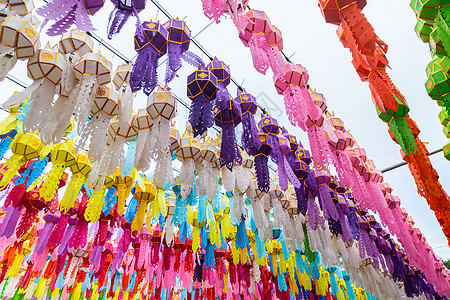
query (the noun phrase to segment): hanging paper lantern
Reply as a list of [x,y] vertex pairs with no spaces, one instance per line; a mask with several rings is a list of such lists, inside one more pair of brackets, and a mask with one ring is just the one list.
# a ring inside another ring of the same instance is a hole
[[[216,196],[217,187],[218,173],[213,171],[213,167],[218,160],[217,149],[215,144],[208,136],[205,140],[200,143],[200,154],[201,160],[198,164],[198,179],[196,184],[197,186],[197,191],[200,196],[206,194],[208,199],[214,199]],[[215,168],[217,171],[219,169]]]
[[[265,12],[252,9],[247,12],[246,16],[248,19],[245,30],[240,32],[239,37],[246,47],[249,47],[251,52],[254,66],[257,71],[263,74],[265,74],[269,66],[277,77],[284,66],[284,60],[280,51],[280,46],[282,50],[281,34],[276,27],[272,26]],[[276,32],[273,31],[275,27]]]
[[235,127],[239,124],[241,120],[241,116],[240,107],[233,99],[230,99],[225,102],[223,107],[216,106],[214,109],[214,118],[216,125],[222,128],[222,132],[220,152],[220,163],[221,167],[225,166],[231,171],[235,161],[241,164],[242,158],[238,149],[235,134]]
[[70,140],[63,143],[58,144],[52,149],[51,156],[52,168],[49,173],[47,173],[43,183],[40,188],[40,194],[47,202],[53,199],[62,176],[66,167],[70,167],[76,163],[75,158],[75,147],[72,141]]
[[182,163],[180,171],[181,191],[181,195],[183,199],[186,199],[189,195],[193,186],[193,182],[195,169],[195,162],[201,158],[200,148],[200,144],[198,140],[193,137],[187,128],[182,136],[180,140],[180,146],[175,153],[177,157]]
[[192,99],[189,116],[189,121],[193,129],[194,137],[201,135],[206,132],[208,128],[212,127],[214,123],[213,114],[214,98],[215,100],[218,86],[218,78],[210,71],[200,69],[195,71],[190,75],[188,76],[187,83],[187,96]]
[[315,169],[314,171],[314,175],[317,181],[319,188],[319,201],[324,214],[325,219],[331,218],[336,221],[339,219],[339,216],[332,198],[330,193],[329,185],[332,179],[332,178],[327,170]]
[[24,92],[14,95],[6,104],[15,106],[17,104],[12,104],[13,101],[22,102],[33,93],[36,95],[33,101],[31,102],[26,119],[23,124],[25,132],[37,130],[39,134],[47,124],[47,123],[53,121],[48,119],[48,115],[46,113],[52,109],[53,96],[57,86],[61,82],[62,74],[66,61],[60,53],[52,49],[47,44],[47,47],[38,51],[32,58],[28,60],[28,75],[35,81]]
[[138,206],[136,210],[135,216],[130,229],[140,231],[144,223],[144,219],[146,215],[148,204],[152,202],[155,198],[155,192],[153,186],[150,181],[144,179],[143,187],[138,184],[135,189],[134,196],[136,198]]
[[34,8],[34,2],[31,0],[21,0],[17,1],[11,0],[3,0],[0,3],[7,5],[8,8],[10,12],[15,14],[15,15],[23,17],[30,13]]
[[130,84],[133,92],[143,89],[143,91],[147,96],[152,92],[157,85],[157,73],[158,59],[163,55],[167,53],[168,45],[169,33],[165,27],[158,22],[144,22],[142,26],[143,28],[143,35],[138,32],[134,36],[135,49],[138,53],[130,78]]
[[94,42],[86,32],[76,29],[71,29],[63,34],[59,42],[59,51],[64,54],[68,54],[75,53],[80,57],[93,50],[94,48]]
[[218,97],[217,104],[221,105],[230,99],[231,97],[229,93],[226,88],[230,83],[231,80],[229,67],[224,62],[217,59],[215,56],[214,58],[206,67],[207,70],[214,74],[217,79],[217,83],[218,91],[217,95]]
[[269,191],[270,184],[269,179],[268,162],[268,158],[273,148],[273,139],[269,137],[269,135],[265,133],[259,133],[259,139],[261,143],[261,147],[258,149],[253,148],[252,153],[254,157],[254,161],[257,180],[258,185],[258,189],[266,193]]
[[179,131],[175,128],[172,126],[171,125],[170,132],[170,149],[171,153],[174,153],[180,146],[180,141],[181,137]]
[[95,95],[90,110],[92,117],[84,129],[80,137],[80,141],[78,145],[78,149],[89,149],[88,153],[91,162],[94,162],[100,159],[105,150],[108,130],[110,122],[118,114],[119,99],[119,95],[116,91],[109,87],[100,87],[95,91]]
[[[321,8],[321,10],[326,22],[331,24],[340,25],[341,21],[340,16],[340,10],[345,9],[348,5],[352,3],[352,1],[346,0],[337,0],[339,1],[331,0],[319,0],[319,5]],[[366,0],[358,0],[354,2],[356,2],[359,9],[363,9],[366,4]]]
[[11,149],[14,155],[6,160],[1,169],[3,170],[6,169],[2,176],[0,183],[0,190],[2,190],[8,185],[15,174],[20,168],[22,164],[34,158],[38,157],[43,146],[42,142],[36,134],[31,133],[27,133],[27,134],[16,136],[11,145]]
[[173,176],[171,163],[170,142],[170,120],[176,116],[177,112],[176,105],[177,101],[174,95],[166,88],[162,88],[160,87],[158,91],[154,93],[149,97],[147,111],[150,117],[153,121],[153,125],[151,133],[147,140],[152,144],[148,145],[153,149],[149,149],[149,153],[142,154],[151,156],[152,152],[155,155],[157,164],[154,176],[154,184],[159,187],[164,184],[166,177],[168,178],[169,182],[173,181]]
[[168,21],[163,25],[168,33],[168,61],[167,63],[165,80],[166,84],[173,80],[177,72],[182,66],[181,61],[183,59],[188,63],[192,65],[197,69],[204,68],[204,64],[201,58],[192,52],[188,51],[191,37],[191,33],[185,22],[176,18]]
[[2,45],[0,52],[0,67],[0,82],[4,79],[9,71],[15,66],[17,59],[24,60],[33,57],[40,45],[39,38],[39,34],[30,22],[24,19],[11,15],[10,15],[0,24],[0,45]]
[[243,92],[238,89],[238,94],[234,101],[239,103],[241,111],[242,117],[242,122],[243,130],[241,138],[241,142],[245,150],[250,154],[252,146],[257,149],[261,146],[260,145],[258,131],[255,121],[254,116],[257,110],[258,106],[256,102],[256,98],[252,95],[244,90]]
[[279,177],[279,182],[280,186],[283,191],[287,190],[288,186],[288,178],[295,187],[299,188],[300,184],[292,170],[286,158],[290,151],[290,143],[288,139],[281,135],[278,135],[279,129],[277,120],[267,115],[263,116],[258,124],[262,132],[266,133],[268,138],[271,139],[272,149],[270,153],[271,158],[273,162],[277,164],[278,173]]
[[84,215],[86,221],[95,222],[99,220],[102,210],[104,199],[106,192],[106,190],[110,187],[115,183],[114,174],[112,174],[107,176],[103,176],[96,182],[96,186],[94,186],[94,191],[89,199]]
[[[136,16],[137,20],[137,24],[141,24],[138,17],[138,13],[145,8],[145,0],[113,0],[114,7],[115,6],[109,17],[107,33],[108,39],[110,39],[115,35],[119,33],[127,21],[132,15]],[[137,30],[142,30],[142,28],[137,27]]]
[[153,146],[150,142],[150,138],[153,137],[152,133],[153,119],[149,115],[146,109],[139,109],[134,119],[132,125],[138,132],[134,162],[134,164],[138,170],[144,170],[149,168],[151,158],[149,154]]
[[54,21],[54,23],[47,31],[48,36],[57,36],[63,34],[68,31],[73,24],[77,29],[85,31],[92,31],[94,28],[88,14],[94,15],[104,4],[103,0],[72,0],[65,2],[58,0],[53,0],[40,7],[36,10],[37,14],[50,21]]
[[93,53],[89,52],[85,54],[75,63],[74,67],[75,77],[80,80],[70,95],[69,100],[75,102],[75,119],[77,123],[78,129],[80,132],[84,127],[86,122],[91,108],[92,103],[95,97],[94,95],[97,91],[97,88],[108,84],[111,80],[111,73],[112,64],[104,57],[99,53]]
[[[306,131],[306,127],[305,123],[307,120],[306,112],[312,116],[313,122],[321,116],[321,113],[314,113],[317,109],[311,96],[305,86],[308,82],[309,76],[306,70],[300,65],[296,65],[289,63],[287,63],[278,77],[275,77],[275,82],[274,84],[278,94],[283,95],[284,97],[285,108],[288,116],[288,118],[292,125],[297,125]],[[307,96],[311,99],[306,99]]]
[[66,213],[73,208],[78,195],[89,174],[91,170],[91,164],[89,160],[88,154],[85,152],[81,152],[83,153],[76,154],[74,158],[74,163],[70,167],[72,174],[71,178],[67,186],[63,197],[60,202],[60,212]]
[[129,63],[118,66],[112,80],[112,82],[115,88],[119,93],[119,109],[117,117],[120,125],[125,127],[128,124],[132,122],[133,104],[133,95],[130,86],[129,79],[130,81],[132,63]]

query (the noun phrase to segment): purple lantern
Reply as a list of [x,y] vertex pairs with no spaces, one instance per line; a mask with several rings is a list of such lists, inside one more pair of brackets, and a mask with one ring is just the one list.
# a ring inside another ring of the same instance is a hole
[[168,61],[166,71],[166,75],[165,80],[166,84],[173,80],[177,72],[182,66],[181,59],[192,65],[196,68],[199,69],[204,67],[204,64],[200,57],[193,53],[188,51],[191,38],[191,33],[185,22],[176,18],[168,21],[163,25],[168,32]]
[[258,188],[260,190],[263,192],[268,193],[270,188],[270,180],[268,166],[268,157],[272,151],[273,145],[273,139],[269,138],[268,134],[259,132],[259,140],[261,144],[259,148],[252,147],[252,153],[251,153],[254,157],[254,162],[257,180]]
[[142,31],[141,23],[138,16],[138,12],[139,12],[145,8],[146,0],[111,0],[115,7],[111,13],[109,17],[107,32],[108,39],[110,39],[115,35],[119,33],[124,25],[130,17],[132,15],[136,16],[137,20],[137,26],[141,28],[137,29]]
[[133,92],[143,89],[143,92],[148,96],[157,85],[157,63],[159,58],[167,52],[168,31],[158,22],[149,22],[145,22],[142,24],[143,30],[143,35],[139,33],[139,28],[134,36],[135,50],[138,51],[137,57],[130,78],[130,85]]
[[209,128],[213,126],[214,122],[213,110],[214,104],[214,99],[216,98],[217,86],[217,78],[212,72],[201,69],[199,69],[188,76],[187,83],[187,96],[192,99],[191,108],[190,106],[189,122],[191,125],[194,133],[194,137],[201,135]]
[[238,90],[238,96],[234,99],[240,106],[242,117],[242,122],[243,132],[241,137],[241,141],[244,148],[250,155],[251,151],[252,147],[259,149],[261,145],[259,139],[258,130],[255,122],[254,115],[258,107],[256,102],[256,98],[252,95],[244,90],[245,91]]
[[270,155],[273,162],[277,164],[278,173],[279,179],[279,183],[282,190],[286,191],[288,187],[288,177],[294,187],[298,188],[300,187],[300,183],[294,173],[286,158],[290,151],[290,142],[287,138],[282,135],[278,136],[278,133],[280,128],[278,124],[277,120],[267,115],[263,115],[258,125],[263,132],[268,134],[268,138],[272,140],[273,147]]
[[226,165],[230,171],[232,169],[235,161],[239,164],[243,163],[242,162],[242,158],[239,150],[237,144],[235,133],[235,128],[241,121],[241,112],[240,107],[238,103],[232,99],[227,100],[222,107],[216,106],[214,109],[214,118],[216,125],[222,128],[222,138],[220,154],[220,162],[221,166]]
[[217,57],[213,57],[215,58],[205,67],[210,71],[217,77],[218,81],[218,105],[222,107],[232,97],[229,93],[226,88],[229,84],[231,79],[230,74],[230,70],[228,66],[224,62],[217,59]]
[[318,169],[314,169],[314,175],[317,181],[319,188],[319,202],[322,208],[325,218],[327,219],[331,218],[336,221],[340,218],[334,202],[331,196],[330,191],[329,185],[332,180],[330,173],[326,170]]
[[77,29],[84,31],[90,31],[94,29],[88,14],[92,15],[96,13],[104,4],[103,0],[52,0],[35,11],[46,20],[55,21],[55,22],[47,31],[48,36],[57,36],[63,34],[73,25],[75,25]]

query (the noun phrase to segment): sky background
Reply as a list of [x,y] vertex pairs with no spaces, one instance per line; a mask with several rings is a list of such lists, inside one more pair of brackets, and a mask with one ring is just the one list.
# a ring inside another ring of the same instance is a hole
[[[289,1],[257,0],[249,2],[251,8],[265,11],[273,24],[282,31],[284,43],[284,52],[293,62],[303,65],[310,73],[310,86],[325,95],[329,109],[344,121],[346,129],[351,131],[359,145],[365,148],[368,155],[380,170],[402,161],[398,145],[391,140],[386,126],[377,116],[367,83],[361,82],[352,65],[350,52],[342,46],[336,34],[337,26],[325,23],[316,0]],[[428,45],[421,42],[414,32],[416,18],[407,0],[370,0],[363,11],[378,35],[389,47],[387,55],[391,68],[388,72],[393,81],[405,96],[411,109],[410,115],[417,123],[421,131],[420,138],[426,143],[430,152],[440,148],[447,142],[438,119],[439,107],[427,94],[424,85],[426,80],[425,67],[431,59]],[[276,93],[270,71],[265,76],[254,70],[250,52],[239,39],[237,31],[230,18],[223,18],[219,24],[215,23],[204,29],[211,21],[204,16],[200,0],[160,0],[160,4],[173,16],[186,21],[194,36],[202,31],[196,38],[208,52],[228,64],[233,78],[255,96],[260,104],[264,107],[308,147],[307,136],[298,128],[293,128],[285,118],[283,97]],[[408,168],[404,167],[382,174],[416,223],[437,255],[444,259],[450,259],[450,250],[438,222],[424,199],[418,195],[416,186]],[[135,18],[131,18],[119,35],[108,42],[130,59],[135,56],[133,41]],[[440,176],[440,181],[446,191],[450,191],[450,163],[440,153],[431,157],[431,161]],[[175,94],[189,102],[186,93],[186,76],[195,70],[186,63],[170,85]],[[113,7],[108,1],[103,8],[92,18],[97,34],[106,39],[106,28],[109,14]],[[146,9],[139,14],[141,21],[158,20],[165,23],[168,19],[148,0]],[[5,79],[1,84],[0,102],[4,102],[14,90],[21,90],[18,86]],[[26,63],[20,61],[10,73],[26,83],[32,83],[26,76]],[[188,110],[179,104],[176,128],[184,129],[188,114]],[[101,51],[116,67],[122,61],[96,42],[96,49]],[[146,97],[140,92],[135,100],[134,110],[146,106]],[[207,62],[207,58],[191,43],[190,50],[200,55]],[[59,39],[43,36],[41,40],[56,44]],[[164,78],[165,62],[159,69],[160,79]],[[231,95],[236,95],[236,86],[229,84]],[[44,4],[42,0],[37,0],[34,4],[38,7]]]

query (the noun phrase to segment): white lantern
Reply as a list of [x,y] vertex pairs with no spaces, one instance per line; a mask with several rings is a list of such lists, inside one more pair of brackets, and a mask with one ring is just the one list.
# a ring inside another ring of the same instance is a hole
[[[0,31],[0,43],[1,45],[15,49],[18,59],[24,60],[33,57],[39,46],[39,34],[30,22],[24,19],[11,15],[1,24]],[[2,49],[1,53],[5,50],[9,49]]]
[[111,72],[112,64],[104,57],[99,53],[94,53],[88,52],[75,62],[74,67],[74,75],[80,81],[71,93],[69,99],[75,103],[75,119],[78,124],[78,130],[80,131],[84,128],[91,106],[93,100],[98,87],[103,86],[109,83],[111,79]]

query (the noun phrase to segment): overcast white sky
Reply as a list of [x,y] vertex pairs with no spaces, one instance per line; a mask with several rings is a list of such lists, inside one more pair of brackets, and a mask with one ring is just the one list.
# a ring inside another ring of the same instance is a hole
[[[324,22],[316,0],[288,1],[254,0],[249,3],[252,8],[266,11],[270,19],[283,33],[285,52],[296,63],[302,64],[310,72],[310,85],[325,95],[329,109],[339,116],[379,169],[401,162],[400,147],[390,139],[386,125],[377,117],[367,84],[360,81],[352,65],[349,50],[343,48],[336,35],[336,26]],[[427,44],[423,44],[414,33],[415,17],[408,0],[371,0],[363,11],[381,39],[390,46],[387,54],[392,70],[388,71],[394,82],[405,96],[411,109],[410,115],[417,123],[421,131],[420,137],[431,151],[441,148],[447,142],[437,116],[440,110],[434,101],[428,97],[424,85],[426,79],[425,68],[431,58]],[[275,92],[271,74],[264,76],[254,70],[249,49],[244,47],[231,20],[226,18],[219,24],[212,24],[196,38],[211,54],[226,62],[231,68],[232,76],[250,92],[284,125],[307,146],[306,135],[298,128],[291,128],[285,117],[283,99]],[[425,236],[437,255],[445,259],[450,258],[450,249],[437,221],[425,200],[419,196],[412,176],[405,166],[383,175]],[[194,36],[210,22],[203,14],[200,0],[160,0],[161,4],[174,16],[185,19]],[[110,43],[131,59],[135,54],[132,37],[135,21],[134,17]],[[441,183],[450,192],[450,164],[441,153],[430,157],[439,174]],[[104,8],[93,17],[97,35],[105,37],[107,20],[113,4],[107,2]],[[193,68],[185,64],[178,77],[170,84],[176,94],[186,99],[186,76],[192,72]],[[159,19],[162,23],[168,19],[148,0],[147,8],[139,14],[142,21]],[[8,95],[19,87],[6,80],[1,85],[3,91],[0,95],[0,101],[4,102]],[[26,76],[26,64],[19,62],[11,73],[29,84]],[[184,128],[188,112],[180,105],[177,128]],[[101,46],[100,51],[116,65],[123,62]],[[141,94],[135,99],[135,109],[145,106],[146,98]],[[200,51],[192,44],[189,49],[200,55]],[[236,87],[230,84],[229,91],[235,95]],[[164,64],[160,69],[160,79],[164,76]],[[36,6],[42,5],[43,0],[36,0]],[[54,45],[58,39],[49,39]]]

